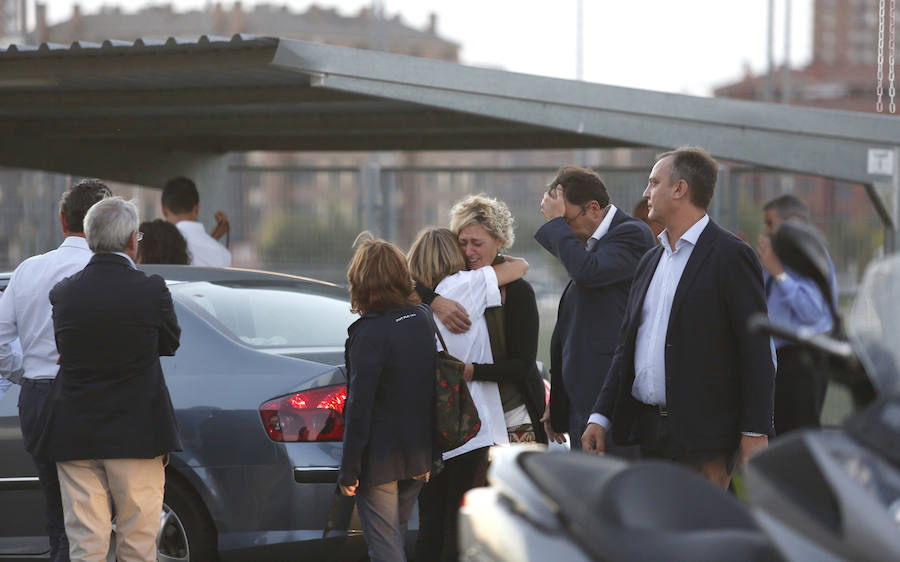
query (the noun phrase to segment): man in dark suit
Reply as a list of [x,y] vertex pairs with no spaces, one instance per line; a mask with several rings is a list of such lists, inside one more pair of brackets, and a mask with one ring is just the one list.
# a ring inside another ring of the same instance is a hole
[[742,462],[754,451],[765,446],[772,429],[774,368],[769,336],[749,332],[746,321],[752,314],[767,312],[761,267],[752,248],[711,221],[706,212],[714,191],[718,165],[706,151],[698,148],[682,148],[660,155],[651,172],[644,195],[650,206],[649,218],[666,226],[660,237],[661,245],[642,257],[635,276],[616,353],[581,442],[585,451],[601,453],[605,450],[606,429],[611,419],[613,439],[618,444],[639,442],[643,457],[668,459],[687,465],[718,485],[727,488],[736,453]]
[[560,260],[571,278],[560,300],[557,320],[551,340],[551,396],[543,421],[548,434],[553,440],[562,441],[561,433],[569,432],[571,446],[577,450],[595,398],[602,387],[615,347],[633,275],[640,257],[654,245],[652,233],[645,223],[628,215],[611,204],[606,188],[600,177],[591,170],[568,165],[560,170],[542,199],[541,210],[547,221],[535,234],[536,241]]
[[178,347],[180,332],[169,291],[160,276],[148,276],[133,266],[140,237],[137,208],[121,198],[108,198],[92,206],[85,216],[85,235],[94,256],[83,270],[59,282],[50,292],[54,330],[60,355],[60,370],[45,411],[43,429],[34,448],[42,457],[57,462],[66,530],[72,560],[105,560],[110,538],[112,506],[116,515],[117,559],[156,561],[156,542],[165,481],[164,463],[168,452],[180,449],[175,417],[159,361],[159,355],[173,355]]

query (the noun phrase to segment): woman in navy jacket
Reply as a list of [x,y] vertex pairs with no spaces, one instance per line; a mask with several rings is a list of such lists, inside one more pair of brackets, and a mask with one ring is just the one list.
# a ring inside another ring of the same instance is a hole
[[362,317],[350,326],[345,353],[350,382],[346,406],[342,461],[339,482],[343,495],[356,496],[357,509],[366,535],[370,559],[374,562],[405,560],[404,543],[407,522],[432,463],[435,347],[433,330],[425,308],[418,306],[405,256],[396,246],[365,233],[357,239],[358,248],[348,271],[351,309]]

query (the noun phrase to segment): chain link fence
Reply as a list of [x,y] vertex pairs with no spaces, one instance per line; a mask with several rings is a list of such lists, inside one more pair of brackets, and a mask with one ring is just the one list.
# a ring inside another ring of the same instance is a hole
[[[236,163],[230,170],[225,199],[232,228],[229,243],[235,265],[303,275],[343,284],[356,235],[365,228],[407,250],[419,229],[429,225],[447,225],[452,204],[467,194],[483,193],[506,202],[516,219],[516,241],[508,253],[526,258],[531,265],[528,277],[537,295],[541,317],[540,359],[546,361],[558,300],[569,277],[557,261],[534,241],[533,234],[545,222],[539,211],[540,198],[557,169],[549,167],[483,168],[392,167],[374,165],[321,167],[285,166],[276,167],[252,166]],[[824,231],[837,269],[845,306],[868,262],[880,254],[885,232],[861,186],[810,177],[723,166],[709,215],[732,232],[743,233],[752,245],[763,230],[761,205],[782,193],[793,193],[810,205],[815,224]],[[62,193],[77,177],[17,170],[0,170],[0,218],[5,226],[0,232],[0,266],[10,270],[28,256],[52,249],[61,241],[57,204]],[[608,187],[613,203],[630,214],[642,196],[649,167],[598,169]],[[137,201],[144,220],[160,217],[158,189],[110,183],[114,193]],[[201,200],[201,219],[210,222],[215,209],[205,208]]]

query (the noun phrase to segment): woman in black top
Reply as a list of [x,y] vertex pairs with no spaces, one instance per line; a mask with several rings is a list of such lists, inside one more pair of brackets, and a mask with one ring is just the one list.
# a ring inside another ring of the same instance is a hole
[[[494,364],[471,364],[466,366],[465,376],[473,380],[496,381],[499,385],[511,442],[534,441],[547,444],[547,435],[540,420],[545,410],[545,386],[536,365],[539,319],[533,287],[525,280],[521,279],[500,288],[503,301],[502,310],[487,311],[485,315],[488,320]],[[505,203],[482,195],[472,195],[462,199],[453,206],[450,213],[450,227],[457,235],[470,270],[491,265],[501,259],[500,250],[511,247],[514,241],[514,219]],[[417,286],[420,296],[434,308],[434,312],[443,323],[449,326],[454,322],[448,317],[455,304]]]
[[339,481],[342,494],[357,497],[357,508],[366,536],[371,561],[405,561],[404,542],[407,521],[432,464],[435,357],[435,343],[432,327],[424,308],[418,306],[405,256],[396,246],[365,233],[357,241],[359,246],[348,270],[352,310],[363,316],[350,326],[345,354],[349,378],[348,398],[345,409],[343,452]]

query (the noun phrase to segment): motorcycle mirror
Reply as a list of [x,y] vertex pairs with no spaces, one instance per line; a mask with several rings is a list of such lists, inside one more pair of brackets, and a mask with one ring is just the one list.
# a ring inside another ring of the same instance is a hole
[[772,239],[772,248],[779,259],[783,264],[801,275],[812,279],[820,291],[824,299],[828,303],[830,311],[834,320],[834,332],[840,334],[840,319],[834,305],[830,283],[830,263],[826,249],[824,239],[820,232],[812,226],[804,223],[788,220],[780,225]]

